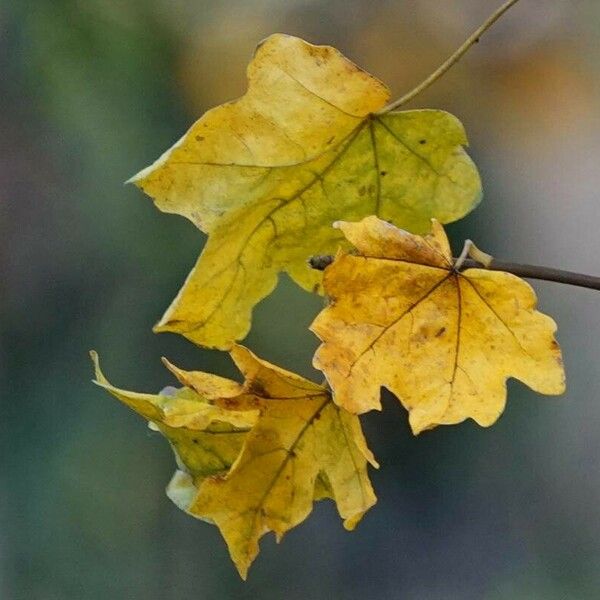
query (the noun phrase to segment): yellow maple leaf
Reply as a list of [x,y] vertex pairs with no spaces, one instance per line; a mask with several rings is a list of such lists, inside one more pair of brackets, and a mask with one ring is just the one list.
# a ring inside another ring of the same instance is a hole
[[[91,355],[95,366],[96,383],[108,391],[126,405],[149,421],[153,429],[157,429],[170,441],[180,467],[190,474],[197,484],[207,476],[227,472],[239,454],[247,433],[256,423],[258,416],[257,409],[243,411],[227,410],[213,404],[205,397],[188,388],[174,389],[169,393],[149,394],[133,392],[117,388],[111,385],[104,376],[100,368],[97,354],[93,351]],[[240,386],[234,382],[212,375],[212,386],[220,388],[221,394],[234,393]]]
[[216,524],[226,541],[232,558],[243,579],[259,550],[258,541],[266,532],[274,531],[278,540],[290,529],[302,522],[310,514],[314,499],[333,498],[347,529],[352,529],[376,500],[367,473],[367,462],[378,466],[366,445],[358,418],[335,405],[327,389],[260,359],[241,346],[235,346],[230,353],[246,379],[243,385],[207,373],[183,371],[165,361],[167,366],[185,387],[173,396],[142,394],[121,390],[110,385],[100,371],[96,359],[96,379],[99,384],[151,422],[169,438],[178,458],[179,467],[166,492],[176,504],[191,515]]
[[207,245],[185,284],[154,330],[179,332],[200,345],[226,349],[249,332],[252,308],[276,286],[278,272],[285,271],[306,290],[320,291],[321,274],[307,268],[306,259],[313,254],[333,252],[344,238],[330,224],[337,219],[356,220],[373,213],[414,232],[427,232],[431,216],[445,223],[461,218],[477,204],[481,195],[481,184],[477,170],[462,148],[468,142],[462,125],[454,116],[439,110],[418,110],[375,115],[390,97],[386,87],[329,46],[315,46],[295,37],[275,34],[260,44],[248,69],[248,91],[240,99],[208,111],[170,150],[132,179],[163,211],[183,214],[209,235]]
[[509,273],[474,268],[456,272],[448,241],[442,226],[434,221],[432,234],[424,237],[411,234],[371,215],[357,223],[342,222],[337,225],[356,249],[358,254],[340,254],[325,271],[324,288],[332,303],[317,316],[311,328],[323,342],[315,354],[314,365],[324,372],[333,390],[338,404],[355,413],[381,408],[379,387],[384,386],[397,396],[408,412],[414,434],[441,424],[453,424],[471,418],[484,427],[493,424],[503,411],[506,400],[506,380],[513,376],[541,394],[561,394],[564,390],[564,374],[559,346],[553,337],[557,327],[551,318],[537,311],[535,293],[526,282]]

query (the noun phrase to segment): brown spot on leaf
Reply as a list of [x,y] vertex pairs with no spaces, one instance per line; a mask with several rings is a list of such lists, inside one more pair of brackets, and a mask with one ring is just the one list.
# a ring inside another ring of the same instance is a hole
[[269,398],[270,396],[265,389],[263,384],[260,381],[254,380],[249,382],[248,386],[248,390],[250,393],[263,398]]
[[222,400],[226,408],[232,410],[236,409],[239,407],[239,403],[237,399],[233,398],[226,398]]

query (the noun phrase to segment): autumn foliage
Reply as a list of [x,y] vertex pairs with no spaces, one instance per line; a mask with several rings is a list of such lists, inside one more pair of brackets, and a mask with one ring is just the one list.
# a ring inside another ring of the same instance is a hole
[[416,233],[428,231],[431,217],[445,223],[464,217],[480,200],[481,183],[475,167],[462,148],[468,140],[458,119],[442,111],[426,110],[374,114],[390,99],[386,86],[354,65],[333,48],[312,45],[291,36],[273,35],[260,45],[248,69],[248,91],[241,99],[206,112],[176,145],[131,180],[153,198],[159,209],[185,216],[209,235],[207,244],[185,284],[154,330],[177,332],[204,346],[226,349],[249,333],[252,308],[275,288],[278,272],[285,271],[308,292],[321,290],[321,274],[306,267],[309,256],[334,252],[345,240],[331,224],[338,219],[355,220],[374,214]]
[[[476,168],[464,149],[468,138],[456,117],[439,110],[390,111],[384,107],[390,96],[386,86],[328,46],[315,46],[294,37],[277,34],[262,42],[248,68],[248,92],[241,98],[206,112],[174,146],[131,180],[152,198],[160,210],[184,215],[209,236],[199,260],[154,331],[174,331],[203,346],[229,351],[244,378],[243,384],[198,371],[186,371],[164,362],[181,386],[155,394],[132,393],[112,386],[102,374],[95,352],[96,382],[149,422],[169,440],[178,466],[166,492],[175,504],[193,516],[218,526],[241,576],[245,578],[264,534],[273,531],[278,539],[308,516],[316,499],[332,498],[347,529],[352,529],[376,500],[366,468],[378,464],[367,447],[357,415],[380,407],[381,387],[389,389],[406,408],[413,433],[470,419],[485,427],[495,423],[505,407],[507,378],[515,377],[542,394],[560,394],[564,389],[564,373],[553,320],[536,310],[536,295],[529,285],[512,274],[479,268],[464,269],[453,257],[442,225],[466,216],[481,200],[481,181]],[[316,384],[264,361],[237,343],[249,333],[252,308],[274,289],[279,272],[286,272],[306,291],[325,294],[327,304],[310,327],[322,342],[314,357],[314,365],[323,372],[329,385]],[[319,253],[336,255],[324,272],[309,268],[308,258]]]

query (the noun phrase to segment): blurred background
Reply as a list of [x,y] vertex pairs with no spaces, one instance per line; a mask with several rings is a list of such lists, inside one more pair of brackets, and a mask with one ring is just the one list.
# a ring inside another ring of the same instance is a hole
[[[366,416],[363,427],[383,468],[371,474],[380,501],[352,535],[344,531],[331,502],[318,503],[311,517],[276,546],[269,535],[245,585],[239,579],[216,528],[181,514],[162,492],[175,466],[168,445],[133,414],[91,383],[90,347],[99,350],[107,376],[118,386],[152,392],[175,382],[159,362],[162,354],[183,367],[236,376],[227,355],[201,349],[171,334],[154,335],[150,329],[177,292],[205,240],[185,219],[160,213],[138,190],[121,183],[168,148],[204,110],[244,93],[246,65],[258,41],[277,31],[332,45],[389,84],[396,98],[424,78],[496,7],[500,0],[33,0],[2,0],[0,7],[0,377],[0,600],[209,599],[596,599],[600,591],[600,293],[548,283],[535,283],[542,309],[556,318],[568,376],[568,393],[558,398],[539,397],[513,381],[505,414],[493,428],[483,430],[470,422],[412,437],[402,407],[386,397],[384,413]],[[450,229],[457,250],[467,235],[498,258],[600,274],[598,223],[600,216],[600,4],[595,0],[523,0],[444,78],[411,105],[448,109],[464,121],[485,186],[485,200],[474,213]],[[318,341],[306,329],[322,303],[283,278],[276,292],[259,306],[247,344],[260,356],[316,378],[309,363]]]

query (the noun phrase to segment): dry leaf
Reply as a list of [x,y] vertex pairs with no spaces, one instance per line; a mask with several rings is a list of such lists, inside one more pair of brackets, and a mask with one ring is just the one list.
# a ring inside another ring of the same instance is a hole
[[337,225],[357,250],[357,254],[340,254],[325,271],[324,287],[332,303],[317,316],[311,328],[323,342],[315,354],[314,365],[325,373],[339,405],[354,413],[380,408],[380,385],[396,395],[409,412],[409,420],[414,433],[443,424],[453,424],[471,418],[484,427],[493,424],[505,408],[507,378],[515,377],[539,393],[560,395],[564,390],[564,374],[559,346],[553,337],[557,327],[551,318],[535,310],[537,296],[528,284],[512,274],[482,269],[468,269],[459,273],[455,271],[448,240],[442,226],[434,221],[432,234],[424,238],[401,230],[371,215],[358,223],[341,222]]
[[[177,461],[181,468],[192,475],[198,484],[206,476],[227,472],[239,454],[247,433],[257,423],[258,413],[256,409],[244,411],[227,410],[213,404],[190,388],[181,388],[170,393],[152,394],[137,393],[116,388],[107,381],[100,369],[97,354],[93,351],[91,355],[95,365],[95,382],[150,422],[152,428],[160,431],[170,442],[175,452]],[[226,393],[231,393],[234,388],[242,389],[239,384],[211,375],[214,379],[213,385],[215,389],[219,387]]]
[[165,363],[185,387],[170,397],[128,392],[112,387],[96,366],[97,382],[122,401],[156,425],[172,443],[178,458],[179,468],[168,487],[168,495],[178,506],[194,516],[216,524],[227,542],[231,556],[243,579],[259,550],[258,541],[266,532],[273,531],[279,540],[287,531],[300,523],[310,514],[314,499],[333,498],[347,529],[352,529],[376,500],[367,473],[367,462],[378,466],[367,446],[357,417],[336,406],[325,388],[259,359],[242,346],[235,346],[230,353],[246,379],[243,385],[201,372],[187,372]]
[[260,44],[248,69],[248,91],[242,98],[209,111],[191,127],[184,137],[153,164],[131,180],[153,198],[160,210],[181,214],[209,234],[208,242],[185,284],[154,330],[179,332],[198,344],[226,349],[249,332],[252,308],[276,286],[278,273],[285,271],[305,289],[320,291],[321,274],[306,268],[308,256],[333,252],[344,238],[330,224],[337,219],[356,220],[373,213],[414,232],[427,232],[432,215],[444,223],[461,218],[477,204],[482,193],[478,172],[462,147],[468,140],[458,119],[443,111],[421,110],[374,115],[388,101],[388,88],[328,46],[314,46],[295,37],[275,34]]

